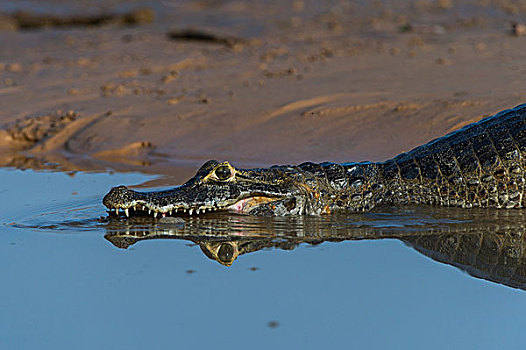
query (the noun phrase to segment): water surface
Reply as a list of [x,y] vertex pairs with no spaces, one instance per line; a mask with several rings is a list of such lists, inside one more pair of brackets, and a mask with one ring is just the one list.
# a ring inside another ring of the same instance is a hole
[[72,174],[10,170],[1,170],[0,192],[5,205],[0,215],[0,259],[4,288],[0,289],[0,348],[13,349],[42,348],[67,349],[124,349],[204,347],[223,348],[245,344],[251,348],[281,348],[285,346],[316,348],[331,346],[361,348],[449,348],[483,349],[521,347],[525,345],[526,305],[524,257],[524,219],[521,211],[454,210],[419,207],[389,208],[366,214],[341,214],[323,217],[257,218],[230,214],[157,220],[150,217],[122,218],[108,215],[100,201],[110,186],[139,184],[152,178],[139,174]]

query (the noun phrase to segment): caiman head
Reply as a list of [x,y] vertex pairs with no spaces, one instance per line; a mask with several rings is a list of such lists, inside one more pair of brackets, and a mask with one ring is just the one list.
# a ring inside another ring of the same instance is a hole
[[263,169],[237,169],[228,163],[212,160],[207,162],[197,171],[196,175],[182,185],[168,191],[150,192],[138,192],[123,186],[113,188],[103,199],[103,203],[110,211],[115,210],[118,214],[121,209],[128,216],[133,210],[151,212],[155,216],[159,215],[164,216],[176,213],[199,214],[209,211],[228,211],[245,214],[260,215],[308,214],[306,210],[306,200],[309,195],[309,188],[299,181],[294,168],[286,166],[279,166]]

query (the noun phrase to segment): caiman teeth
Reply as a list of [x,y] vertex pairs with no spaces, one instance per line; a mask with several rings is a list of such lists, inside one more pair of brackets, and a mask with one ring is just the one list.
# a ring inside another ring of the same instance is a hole
[[198,215],[219,210],[224,209],[224,207],[209,206],[189,207],[177,207],[173,206],[157,207],[151,207],[147,204],[143,204],[134,202],[136,203],[129,203],[127,207],[122,206],[116,207],[108,207],[109,212],[118,216],[120,215],[124,215],[127,217],[134,215],[140,215],[140,212],[147,213],[155,218],[160,216],[164,217],[179,213],[185,213],[189,215]]

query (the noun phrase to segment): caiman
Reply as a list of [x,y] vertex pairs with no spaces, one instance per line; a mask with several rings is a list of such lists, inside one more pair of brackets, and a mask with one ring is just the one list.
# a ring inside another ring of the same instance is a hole
[[526,155],[526,103],[516,107],[486,118],[383,162],[337,163],[326,162],[319,164],[308,162],[293,166],[285,165],[254,169],[237,169],[227,162],[212,160],[205,163],[192,178],[182,185],[166,191],[150,192],[138,192],[123,186],[113,188],[103,199],[104,205],[112,212],[130,214],[130,210],[143,211],[163,216],[184,213],[192,215],[218,210],[257,215],[316,215],[330,213],[336,210],[367,211],[380,205],[428,204],[441,206],[515,208],[526,207],[525,189]]

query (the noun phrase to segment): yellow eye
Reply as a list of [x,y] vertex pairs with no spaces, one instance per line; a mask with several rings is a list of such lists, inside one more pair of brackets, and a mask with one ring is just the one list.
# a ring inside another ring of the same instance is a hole
[[222,181],[225,181],[231,178],[232,174],[230,167],[229,167],[225,165],[219,167],[215,170],[215,174],[218,179]]

